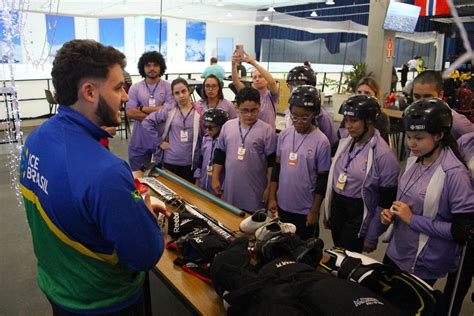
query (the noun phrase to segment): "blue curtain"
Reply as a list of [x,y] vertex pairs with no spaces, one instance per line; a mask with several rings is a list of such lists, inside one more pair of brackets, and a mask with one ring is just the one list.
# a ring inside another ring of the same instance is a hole
[[[328,6],[322,3],[292,6],[280,8],[276,8],[277,12],[285,13],[299,17],[310,18],[311,11],[297,12],[293,11],[310,10],[316,10],[318,17],[310,19],[325,21],[343,21],[350,20],[359,24],[368,25],[369,13],[370,5],[354,7],[343,7],[355,4],[369,4],[369,0],[356,1],[354,0],[337,0],[335,6]],[[339,49],[341,43],[352,42],[367,37],[364,35],[349,33],[332,33],[328,34],[314,33],[273,26],[262,25],[256,26],[255,39],[255,46],[257,58],[261,57],[260,56],[261,43],[262,39],[287,39],[299,41],[307,41],[319,39],[324,39],[329,52],[333,54],[339,53]],[[429,17],[420,17],[415,30],[417,32],[435,31],[444,33],[449,31],[450,26],[444,23],[432,22]],[[345,15],[348,14],[356,14],[356,15],[333,17],[324,17],[326,16]],[[414,5],[414,0],[401,1]],[[330,7],[340,7],[333,9]],[[322,8],[326,10],[317,10]]]
[[[331,33],[327,34],[319,33],[313,33],[286,28],[272,26],[262,25],[256,26],[255,39],[255,44],[257,59],[260,55],[261,39],[287,39],[299,41],[307,41],[320,39],[324,39],[329,52],[334,54],[339,52],[340,43],[351,42],[367,37],[365,35],[350,33]],[[333,9],[332,6],[328,6],[323,3],[312,4],[292,6],[280,8],[276,8],[276,11],[292,15],[298,17],[309,18],[312,11],[298,12],[293,11],[312,10],[316,10],[318,17],[310,19],[320,21],[340,21],[351,20],[360,24],[368,25],[368,19],[369,5],[365,6]],[[354,0],[338,0],[335,7],[345,6],[354,4]],[[335,17],[324,17],[346,14],[353,14],[360,13],[360,15],[356,15]],[[365,0],[363,1],[357,1],[357,4],[369,3]],[[326,10],[317,10],[324,8]]]

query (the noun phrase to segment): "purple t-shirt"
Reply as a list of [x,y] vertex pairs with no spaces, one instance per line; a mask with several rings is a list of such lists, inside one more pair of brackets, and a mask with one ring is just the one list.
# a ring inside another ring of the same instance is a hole
[[[329,141],[331,146],[338,142],[338,138],[336,129],[335,129],[331,115],[323,108],[321,107],[319,116],[318,114],[315,119],[319,128],[323,134],[327,137]],[[292,125],[290,114],[290,110],[288,109],[284,111],[285,115],[285,124],[287,128]]]
[[[212,188],[211,182],[212,176],[207,174],[207,170],[209,167],[212,168],[214,153],[214,151],[217,147],[217,138],[213,138],[208,136],[204,136],[202,142],[200,153],[202,158],[201,166],[195,171],[194,177],[200,179],[200,187],[214,195],[219,196]],[[225,177],[225,169],[223,169],[220,175],[220,180],[222,184]]]
[[[453,213],[474,213],[474,192],[472,188],[467,170],[454,155],[450,149],[445,148],[438,159],[430,166],[421,166],[421,163],[414,163],[402,176],[399,182],[397,198],[410,206],[413,214],[410,226],[399,220],[395,220],[393,235],[387,250],[387,255],[402,269],[410,272],[422,278],[435,279],[442,277],[448,272],[454,270],[458,262],[459,246],[452,240],[451,227],[451,221]],[[445,173],[445,178],[440,198],[438,211],[434,219],[423,216],[423,206],[428,185],[436,169],[441,164]],[[415,262],[421,232],[429,236],[428,240]]]
[[[237,113],[234,104],[230,101],[226,99],[224,99],[219,101],[219,102],[215,108],[221,109],[229,113],[229,119],[233,119],[237,117]],[[196,103],[199,108],[201,109],[201,113],[204,113],[205,110],[209,109],[209,107],[206,100],[202,99]]]
[[454,110],[450,110],[452,111],[453,119],[453,125],[451,131],[451,133],[456,140],[462,136],[463,135],[469,133],[474,132],[474,127],[472,123],[467,119],[467,117],[459,113]]
[[[152,113],[143,120],[142,125],[145,131],[149,133],[153,138],[159,140],[154,146],[159,146],[162,141],[162,133],[159,129],[158,126],[166,122],[171,111],[174,107],[176,109],[175,114],[171,122],[168,137],[169,141],[169,145],[168,149],[164,151],[164,155],[163,162],[179,166],[188,166],[192,164],[192,149],[194,129],[194,117],[196,114],[195,106],[188,115],[183,115],[180,111],[177,105],[165,105],[167,106],[160,111]],[[187,132],[187,139],[182,139],[181,136],[182,131]],[[200,140],[199,138],[196,148],[197,153],[200,146]]]
[[272,126],[273,130],[277,129],[276,128],[276,111],[278,104],[278,95],[274,95],[268,90],[264,93],[260,93],[260,111],[258,117],[261,120]]
[[[331,148],[327,138],[317,127],[310,134],[301,134],[297,133],[294,127],[290,126],[279,134],[276,154],[280,159],[280,169],[279,182],[277,196],[278,205],[283,209],[289,212],[300,214],[308,214],[311,210],[313,203],[315,186],[317,179],[317,174],[329,171],[331,160]],[[297,154],[296,164],[289,161],[290,155],[292,152]]]
[[[126,108],[136,108],[140,106],[148,106],[150,97],[152,92],[155,100],[155,105],[171,104],[175,103],[172,93],[170,83],[161,79],[158,83],[155,90],[155,85],[146,85],[144,80],[134,84],[130,88],[128,95],[129,99],[126,104]],[[134,121],[132,133],[129,143],[129,147],[134,148],[152,148],[156,140],[151,139],[149,134],[145,132],[140,121]]]
[[[333,178],[329,180],[333,182],[333,188],[336,193],[353,198],[362,198],[361,190],[366,174],[366,170],[369,150],[370,146],[369,145],[371,138],[363,146],[354,145],[351,154],[349,152],[352,145],[347,146],[345,150],[341,154],[335,163]],[[351,159],[346,172],[347,177],[345,185],[343,190],[336,187],[338,181],[338,177],[344,172],[344,169],[347,164],[350,158]]]
[[267,185],[267,157],[275,152],[276,142],[276,136],[273,128],[265,122],[258,120],[253,126],[246,128],[242,128],[242,136],[246,135],[244,144],[245,150],[245,154],[243,160],[238,160],[238,150],[242,143],[239,128],[239,119],[234,119],[225,123],[220,134],[217,147],[226,153],[225,167],[226,173],[225,175],[223,199],[229,203],[237,207],[248,211],[253,212],[263,207],[263,193]]
[[474,132],[473,132],[462,135],[458,140],[457,140],[460,152],[461,152],[466,163],[471,160],[474,156]]

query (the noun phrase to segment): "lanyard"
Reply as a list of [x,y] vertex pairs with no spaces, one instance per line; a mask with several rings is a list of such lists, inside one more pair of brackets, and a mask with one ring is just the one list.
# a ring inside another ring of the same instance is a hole
[[217,138],[213,138],[212,143],[211,153],[209,162],[208,166],[212,166],[213,165],[213,161],[215,146],[217,142]]
[[[423,171],[421,171],[419,176],[410,184],[410,182],[412,179],[418,168],[414,168],[414,170],[407,182],[404,189],[401,190],[401,193],[399,199],[398,197],[399,202],[406,194],[421,178],[431,167],[431,166],[435,164],[435,162],[432,163],[432,164]],[[419,166],[421,170],[421,165],[419,165]],[[407,185],[411,184],[410,185],[410,186]]]
[[218,101],[215,107],[211,108],[213,107],[210,107],[208,101],[206,101],[206,109],[218,109],[219,107],[219,103],[220,105],[221,100],[218,100]]
[[183,121],[183,130],[185,127],[185,123],[187,119],[191,113],[194,109],[195,108],[191,108],[189,112],[188,112],[186,116],[184,116],[182,112],[180,107],[178,106],[177,106]]
[[150,90],[148,84],[147,85],[146,80],[144,81],[148,91],[150,93],[150,97],[153,97],[154,99],[154,94],[156,90],[159,83],[159,82],[156,83],[153,89],[154,90],[150,92]]
[[296,130],[294,130],[293,137],[293,143],[292,150],[293,148],[292,152],[295,153],[297,153],[299,149],[304,142],[307,137],[311,132],[306,134],[305,135],[299,145],[297,147],[295,152],[295,138]]
[[370,141],[370,138],[369,141],[367,141],[351,158],[351,153],[354,148],[356,141],[355,143],[355,139],[351,145],[348,155],[348,158],[346,164],[344,168],[344,172],[346,173],[349,165],[356,157],[366,146]]
[[242,148],[243,146],[245,149],[245,144],[244,146],[245,140],[246,138],[252,128],[253,128],[254,124],[251,125],[243,137],[242,132],[240,119],[238,123],[239,125],[239,129],[241,141]]

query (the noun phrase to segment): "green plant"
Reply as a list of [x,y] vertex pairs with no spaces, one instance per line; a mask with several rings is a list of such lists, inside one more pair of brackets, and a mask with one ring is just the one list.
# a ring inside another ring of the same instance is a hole
[[338,86],[339,82],[336,80],[328,78],[325,78],[325,80],[321,85],[321,86],[324,90],[324,88],[329,88],[331,86]]
[[364,77],[373,75],[372,74],[372,72],[368,73],[367,72],[367,64],[363,63],[356,63],[352,64],[352,68],[353,67],[352,71],[345,73],[345,80],[344,84],[347,84],[347,91],[354,93],[357,87],[357,83]]

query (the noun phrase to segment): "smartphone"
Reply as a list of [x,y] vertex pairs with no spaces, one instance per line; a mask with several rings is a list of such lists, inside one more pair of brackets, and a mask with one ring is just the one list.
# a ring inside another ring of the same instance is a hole
[[244,48],[242,44],[237,44],[239,45],[236,45],[235,55],[240,55],[242,58],[244,55]]

